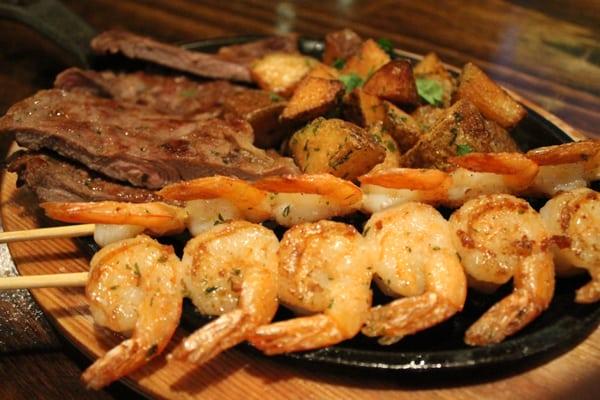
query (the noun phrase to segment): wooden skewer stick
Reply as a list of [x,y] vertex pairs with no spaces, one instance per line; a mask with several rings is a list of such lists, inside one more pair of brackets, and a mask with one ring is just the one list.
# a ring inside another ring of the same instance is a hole
[[0,277],[0,290],[11,289],[47,288],[52,287],[76,287],[85,286],[88,279],[88,272],[80,272],[76,273],[66,273],[42,275],[19,276],[9,277]]
[[60,238],[87,236],[93,235],[95,230],[95,224],[81,224],[79,225],[63,226],[57,227],[33,229],[29,230],[6,232],[0,232],[0,243],[6,243],[18,241]]

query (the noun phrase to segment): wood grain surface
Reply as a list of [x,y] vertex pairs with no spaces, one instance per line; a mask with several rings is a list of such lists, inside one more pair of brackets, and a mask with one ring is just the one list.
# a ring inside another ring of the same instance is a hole
[[[175,43],[213,37],[252,33],[279,33],[293,31],[309,36],[320,37],[332,30],[348,26],[365,36],[390,38],[398,48],[421,54],[435,50],[445,62],[457,65],[473,60],[506,87],[549,110],[589,137],[600,137],[600,2],[588,0],[566,1],[387,1],[314,1],[292,2],[252,1],[122,0],[117,2],[108,0],[68,1],[63,2],[99,31],[115,26]],[[596,332],[574,350],[545,365],[519,375],[489,383],[477,380],[455,383],[446,381],[415,385],[409,382],[366,376],[348,377],[289,365],[273,360],[257,360],[237,351],[189,377],[201,379],[187,393],[210,398],[260,397],[274,395],[296,398],[373,398],[410,396],[417,398],[515,398],[594,398],[600,387],[600,332]],[[0,293],[0,398],[103,398],[130,395],[120,384],[106,392],[86,393],[76,378],[85,363],[54,332],[25,290],[14,294]],[[12,22],[0,20],[0,114],[10,105],[42,88],[49,87],[55,75],[75,61],[56,46],[29,29]],[[16,245],[11,250],[19,263],[33,266],[49,257],[44,251],[51,250],[53,268],[84,262],[75,252],[72,242],[63,240],[58,255],[54,245]],[[0,248],[3,274],[11,273],[12,267],[5,248]],[[11,228],[30,223],[32,216],[23,213],[23,219],[15,218],[9,222]],[[1,137],[0,154],[5,154],[11,137]],[[230,379],[242,376],[247,384],[233,384]],[[109,343],[98,338],[96,350]],[[63,315],[63,321],[70,321],[69,315]]]

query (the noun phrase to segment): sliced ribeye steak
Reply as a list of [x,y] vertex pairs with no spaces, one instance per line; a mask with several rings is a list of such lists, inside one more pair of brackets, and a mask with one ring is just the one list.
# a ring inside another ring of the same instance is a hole
[[69,68],[58,75],[53,86],[57,88],[72,91],[86,91],[100,96],[147,106],[161,113],[183,116],[190,118],[203,118],[220,114],[225,100],[238,94],[252,89],[221,80],[200,83],[182,76],[167,76],[142,72],[128,73],[117,73],[110,71],[99,72],[91,70],[83,70],[76,68]]
[[7,161],[7,170],[18,174],[17,185],[26,187],[35,193],[40,202],[79,202],[102,201],[109,200],[136,203],[159,201],[165,201],[162,197],[147,189],[132,187],[103,178],[82,166],[71,163],[63,159],[57,159],[45,154],[20,151],[12,155]]
[[91,47],[97,54],[113,54],[120,53],[129,58],[148,61],[181,71],[188,72],[203,77],[251,82],[250,72],[247,66],[225,60],[216,55],[186,50],[181,47],[160,42],[150,38],[119,30],[110,30],[100,34],[92,40]]
[[252,145],[253,136],[251,125],[236,116],[223,119],[191,120],[163,115],[147,107],[98,97],[84,92],[70,92],[57,89],[39,91],[33,96],[12,106],[4,117],[0,118],[0,132],[13,132],[19,145],[34,150],[49,149],[67,158],[78,161],[93,170],[118,180],[127,181],[136,186],[152,189],[160,188],[170,183],[204,176],[227,175],[251,180],[270,175],[279,175],[299,172],[291,159],[268,153]]

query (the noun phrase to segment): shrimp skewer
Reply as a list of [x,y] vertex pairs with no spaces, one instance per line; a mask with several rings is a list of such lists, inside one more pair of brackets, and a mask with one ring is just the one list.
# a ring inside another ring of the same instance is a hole
[[282,304],[300,314],[314,314],[309,316],[296,318],[259,327],[250,338],[250,343],[267,354],[277,354],[318,348],[335,344],[356,335],[366,319],[371,302],[369,259],[360,234],[351,226],[329,221],[321,221],[316,223],[306,223],[294,226],[286,232],[280,244],[279,257],[279,283],[278,296]]
[[315,222],[320,220],[352,213],[359,208],[362,194],[359,188],[350,182],[329,174],[315,174],[309,175],[275,176],[265,178],[254,183],[255,187],[270,193],[271,218],[281,225],[288,227],[303,222]]
[[592,181],[600,179],[600,141],[587,140],[560,145],[538,148],[530,151],[525,155],[540,166],[540,170],[531,186],[525,192],[530,195],[542,195],[551,197],[562,191],[585,187]]
[[131,333],[131,338],[126,340],[97,360],[83,373],[82,378],[89,388],[99,389],[139,368],[162,352],[170,340],[178,325],[182,307],[181,264],[170,246],[164,246],[143,234],[135,238],[108,245],[95,254],[91,261],[88,281],[86,287],[86,296],[90,303],[90,309],[96,323],[117,332]]
[[487,289],[498,286],[513,278],[514,292],[493,306],[468,329],[465,335],[465,343],[472,345],[486,345],[500,342],[506,337],[517,332],[534,319],[549,306],[554,290],[554,268],[551,254],[547,248],[549,236],[543,226],[541,218],[530,206],[527,202],[510,195],[487,195],[469,201],[451,216],[450,223],[454,232],[454,242],[472,287]]
[[40,204],[47,216],[58,221],[74,223],[95,223],[94,238],[98,244],[102,246],[123,239],[132,237],[144,231],[157,236],[179,233],[185,230],[188,214],[184,209],[160,202],[140,203],[123,203],[111,201],[101,202],[74,202],[70,203],[48,202]]
[[587,269],[591,277],[591,281],[577,291],[575,301],[579,303],[591,303],[600,301],[600,194],[587,188],[582,188],[562,193],[547,202],[539,212],[546,228],[550,234],[563,240],[553,240],[557,245],[552,245],[557,274],[562,275],[569,273],[576,267]]
[[194,236],[206,231],[216,224],[231,220],[246,220],[252,222],[262,222],[270,217],[271,212],[268,200],[268,193],[255,187],[250,183],[236,178],[221,176],[213,176],[172,184],[160,190],[158,194],[167,199],[187,201],[186,208],[189,215],[188,228]]
[[435,170],[401,168],[386,170],[368,174],[358,178],[364,195],[363,202],[363,211],[373,213],[394,205],[414,201],[434,205],[459,206],[465,202],[482,194],[505,193],[519,193],[529,186],[537,174],[539,168],[536,163],[519,153],[473,153],[460,157],[455,157],[449,160],[460,167],[450,172]]
[[407,335],[412,334],[440,323],[462,309],[466,298],[466,278],[452,241],[452,235],[449,224],[432,206],[416,203],[408,203],[374,214],[364,227],[365,238],[369,248],[374,252],[374,280],[385,294],[396,297],[404,296],[385,305],[372,308],[362,331],[366,336],[380,336],[379,343],[386,345],[394,343]]
[[277,310],[277,252],[279,244],[277,238],[273,232],[259,225],[243,221],[235,221],[218,225],[194,238],[186,245],[183,258],[184,282],[188,295],[200,312],[206,315],[221,315],[217,319],[204,326],[184,340],[169,356],[200,364],[206,362],[223,351],[240,343],[248,338],[258,326],[270,322]]

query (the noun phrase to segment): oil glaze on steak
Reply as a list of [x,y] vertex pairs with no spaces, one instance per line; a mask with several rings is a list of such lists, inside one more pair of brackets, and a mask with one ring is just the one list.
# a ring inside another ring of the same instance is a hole
[[264,176],[296,173],[297,169],[291,160],[261,150],[252,145],[253,136],[251,127],[245,120],[232,117],[221,119],[192,120],[164,115],[146,107],[98,97],[88,93],[74,92],[52,89],[39,92],[33,96],[14,105],[0,121],[0,132],[14,132],[20,145],[33,150],[50,149],[64,157],[78,161],[91,169],[118,180],[127,181],[136,186],[152,189],[160,188],[169,183],[217,174],[235,176],[245,179],[256,179]]

